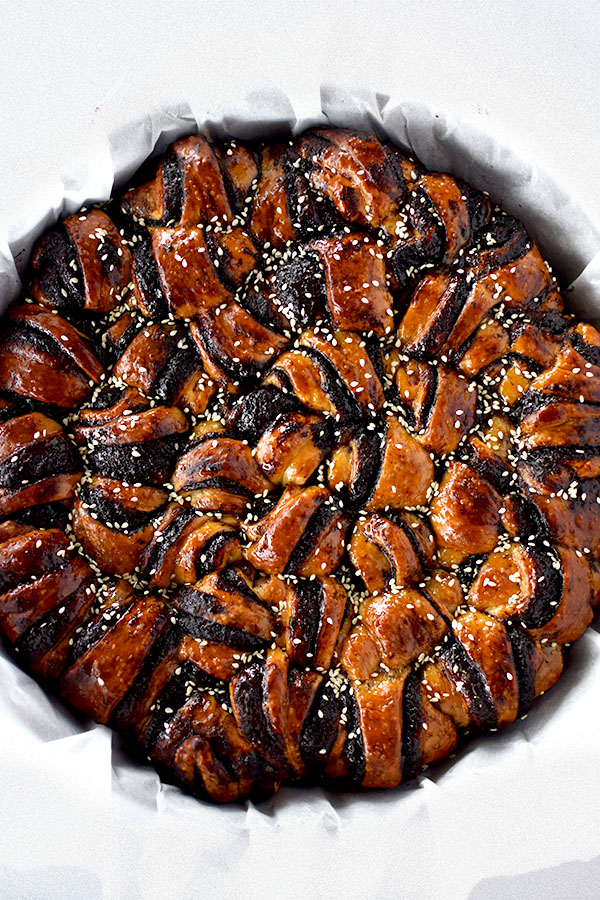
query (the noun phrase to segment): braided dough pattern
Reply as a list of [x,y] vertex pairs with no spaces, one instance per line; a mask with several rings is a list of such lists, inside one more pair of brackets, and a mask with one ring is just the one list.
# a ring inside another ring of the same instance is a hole
[[476,190],[447,174],[435,173],[371,134],[320,128],[285,144],[211,144],[199,134],[178,141],[119,198],[67,218],[41,238],[33,254],[29,290],[0,323],[0,629],[20,660],[82,712],[121,731],[140,746],[164,777],[201,796],[223,801],[268,795],[283,782],[319,781],[345,787],[394,787],[452,751],[467,732],[502,728],[521,716],[561,674],[565,647],[586,631],[600,592],[600,333],[565,313],[558,283],[521,224]]

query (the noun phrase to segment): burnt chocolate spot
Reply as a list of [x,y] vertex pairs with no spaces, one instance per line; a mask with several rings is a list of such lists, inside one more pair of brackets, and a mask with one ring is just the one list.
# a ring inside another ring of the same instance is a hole
[[21,488],[25,482],[33,484],[48,478],[52,478],[60,475],[81,471],[81,460],[77,451],[65,433],[58,433],[20,448],[11,456],[4,459],[0,464],[0,487],[11,489]]
[[240,728],[248,740],[265,751],[273,759],[285,766],[285,756],[283,740],[280,735],[276,735],[269,726],[263,705],[263,681],[265,666],[264,662],[256,662],[245,668],[235,680],[233,688],[233,699]]
[[12,520],[20,523],[38,528],[64,527],[68,517],[69,509],[68,505],[60,501],[56,501],[50,503],[42,504],[24,509],[12,514]]
[[105,410],[109,409],[117,403],[121,399],[125,392],[126,388],[116,387],[109,387],[100,391],[95,397],[92,403],[88,404],[86,409]]
[[176,516],[161,532],[163,539],[161,542],[152,542],[146,556],[142,571],[143,577],[148,577],[151,573],[159,570],[173,543],[177,540],[188,523],[196,518],[196,513],[191,509],[181,509]]
[[287,207],[297,235],[304,239],[329,234],[344,223],[329,198],[313,189],[308,178],[312,166],[301,157],[288,154],[284,160],[284,179],[287,197]]
[[270,385],[264,385],[246,394],[236,401],[228,417],[228,424],[233,430],[235,436],[242,440],[247,440],[252,444],[256,444],[266,429],[272,425],[277,418],[287,412],[292,412],[300,410],[300,405],[292,393],[284,393],[274,386]]
[[457,567],[456,574],[464,591],[468,592],[476,578],[480,569],[485,561],[486,557],[474,554],[471,554]]
[[237,297],[238,301],[242,307],[247,312],[262,325],[280,335],[286,332],[287,326],[287,322],[269,295],[263,291],[259,290],[255,287],[247,290]]
[[479,728],[485,730],[497,727],[497,712],[488,685],[480,668],[468,655],[465,649],[452,633],[447,633],[443,640],[440,652],[440,658],[445,665],[452,678],[462,682],[462,688],[461,693],[465,700],[471,717]]
[[423,359],[435,358],[440,347],[451,332],[455,325],[467,299],[470,289],[465,280],[459,276],[453,276],[447,288],[439,302],[440,309],[433,324],[411,347],[411,352],[415,357]]
[[404,686],[402,704],[402,780],[405,781],[415,777],[420,767],[421,758],[420,747],[420,737],[423,720],[423,708],[420,690],[420,678],[418,672],[414,670],[407,677]]
[[161,224],[166,224],[173,221],[178,222],[181,217],[183,202],[183,181],[180,161],[171,147],[165,156],[162,169],[165,210],[163,220]]
[[165,296],[161,285],[157,266],[152,250],[150,239],[145,239],[136,244],[136,248],[134,252],[134,267],[137,284],[145,305],[152,318],[159,320],[165,318],[168,314],[168,308]]
[[132,534],[146,527],[159,512],[159,508],[146,512],[136,508],[127,507],[117,499],[118,495],[108,496],[105,491],[100,488],[93,488],[86,484],[80,487],[80,498],[86,507],[86,511],[96,517],[103,524],[116,523],[120,525],[119,532],[127,534]]
[[184,662],[171,677],[168,683],[161,692],[156,702],[156,710],[145,732],[143,742],[146,752],[150,753],[171,717],[182,707],[194,693],[203,688],[214,686],[215,682],[212,678],[190,662]]
[[299,329],[309,328],[317,319],[328,318],[327,307],[327,298],[323,267],[318,253],[310,251],[279,266],[275,278],[278,303],[284,312]]
[[250,588],[245,580],[234,567],[228,567],[217,575],[216,583],[223,590],[233,589],[252,603],[258,604],[266,609],[271,610],[271,605],[262,599]]
[[198,579],[210,573],[216,568],[220,554],[226,549],[227,545],[239,539],[237,533],[224,531],[215,534],[207,540],[202,549],[202,555],[204,561],[198,559],[196,562],[196,578]]
[[321,504],[312,515],[300,539],[292,551],[285,569],[286,574],[293,574],[297,573],[310,555],[319,545],[321,537],[334,521],[343,515],[343,508],[338,498],[321,503]]
[[404,518],[401,513],[391,510],[387,510],[385,516],[402,530],[408,539],[411,546],[424,572],[428,571],[429,565],[429,560],[422,544],[415,531]]
[[314,361],[320,370],[322,386],[341,418],[343,427],[352,429],[365,418],[362,408],[354,395],[341,379],[332,363],[319,351],[311,347],[302,348],[306,355]]
[[[78,381],[81,376],[81,371],[67,354],[61,342],[57,340],[35,321],[12,320],[4,320],[2,331],[3,342],[17,344],[27,348],[35,349],[56,359],[61,371]],[[91,351],[99,358],[100,354],[91,341],[82,335],[82,339]],[[40,403],[40,407],[44,406]]]
[[532,705],[535,697],[535,680],[534,675],[535,645],[524,629],[513,623],[508,623],[506,629],[511,644],[517,677],[519,696],[519,703],[518,714],[522,715],[528,711]]
[[569,340],[576,351],[594,366],[600,367],[600,347],[588,344],[584,340],[578,333],[574,332],[570,336]]
[[133,606],[134,600],[130,599],[123,603],[114,603],[97,616],[87,621],[79,632],[75,635],[69,652],[66,669],[68,669],[89,650],[106,636],[118,623],[122,618]]
[[[109,723],[111,727],[124,731],[128,730],[138,712],[141,703],[147,693],[148,686],[155,672],[167,657],[173,653],[181,637],[178,629],[174,627],[168,627],[153,644],[131,686],[123,698],[114,709]],[[195,676],[195,668],[188,663],[183,663],[183,668]]]
[[83,294],[83,278],[76,250],[70,237],[64,226],[60,225],[43,237],[38,246],[37,257],[37,267],[39,271],[39,286],[42,292],[51,302],[54,308],[62,315],[66,313],[78,317],[81,313],[84,301]]
[[481,229],[486,225],[489,219],[490,203],[488,198],[479,191],[475,189],[465,182],[458,180],[457,181],[465,200],[469,217],[472,236],[476,236]]
[[106,363],[115,362],[125,351],[141,329],[148,323],[142,316],[136,316],[117,340],[111,343],[107,342],[104,348],[103,358]]
[[481,236],[481,241],[479,245],[467,258],[469,265],[475,262],[479,253],[485,252],[487,261],[484,270],[479,273],[481,278],[493,269],[508,265],[523,257],[531,245],[530,240],[522,224],[508,213],[501,212],[495,214],[487,230]]
[[526,610],[521,614],[520,619],[527,628],[540,628],[552,618],[556,611],[556,607],[560,601],[563,589],[563,572],[559,557],[554,548],[546,547],[540,542],[537,546],[530,544],[527,548],[529,554],[535,562],[536,570],[536,582]]
[[334,692],[332,686],[324,681],[320,686],[302,728],[299,746],[302,759],[307,769],[307,773],[314,775],[321,771],[334,746],[337,737],[342,706],[341,700]]
[[348,690],[343,694],[347,706],[346,719],[347,736],[344,751],[348,761],[351,782],[355,785],[360,785],[365,777],[366,765],[360,720],[358,708],[353,689],[350,685]]
[[[154,394],[157,399],[167,404],[171,404],[187,381],[202,365],[201,358],[195,347],[190,346],[184,349],[172,350],[154,385]],[[178,337],[173,337],[175,344]]]
[[[169,435],[165,437],[139,444],[133,443],[104,445],[89,448],[89,463],[95,473],[133,483],[155,484],[161,486],[168,480],[172,472],[179,444],[182,440],[181,435]],[[139,455],[135,457],[134,450]]]
[[349,487],[349,502],[354,510],[359,510],[365,507],[373,495],[379,476],[381,468],[385,443],[385,434],[380,431],[374,431],[362,430],[354,440],[354,452],[357,457],[356,476]]
[[[15,649],[19,656],[28,660],[33,664],[55,649],[57,645],[68,632],[80,612],[80,608],[78,604],[70,602],[74,595],[62,599],[60,607],[61,612],[56,608],[35,622],[27,631],[22,634],[15,644]],[[87,585],[81,585],[77,592],[85,591]]]
[[264,639],[229,625],[223,625],[211,618],[225,611],[215,596],[191,587],[186,587],[178,590],[173,597],[173,604],[179,611],[179,620],[182,631],[198,638],[205,639],[214,643],[221,643],[240,651],[253,651],[263,649],[269,644]]
[[297,599],[296,606],[296,615],[290,617],[289,632],[300,634],[302,643],[297,648],[305,653],[315,653],[323,600],[321,583],[316,580],[312,581],[304,579],[297,582],[294,586]]

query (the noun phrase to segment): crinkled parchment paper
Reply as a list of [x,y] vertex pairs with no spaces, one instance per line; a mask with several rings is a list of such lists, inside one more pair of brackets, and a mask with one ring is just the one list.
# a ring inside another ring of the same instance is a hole
[[[2,788],[0,843],[0,896],[4,898],[170,900],[186,898],[352,898],[384,900],[504,900],[510,898],[596,898],[600,876],[600,634],[593,627],[572,647],[563,678],[533,710],[503,733],[476,738],[455,758],[421,775],[415,783],[382,793],[335,793],[319,789],[286,788],[264,804],[222,807],[208,805],[161,783],[152,768],[134,763],[112,731],[76,716],[50,696],[0,651],[0,777]],[[31,210],[4,209],[0,216],[0,305],[14,297],[34,239],[58,217],[71,213],[86,202],[108,198],[114,186],[121,186],[149,154],[163,151],[175,138],[197,130],[243,138],[290,134],[320,122],[369,129],[409,147],[427,166],[452,172],[482,189],[524,221],[565,287],[570,284],[569,303],[582,316],[600,323],[600,234],[566,192],[532,163],[519,158],[495,136],[432,114],[427,107],[366,91],[352,92],[325,85],[319,94],[291,97],[275,90],[207,101],[200,92],[162,108],[134,109],[123,94],[112,93],[100,110],[95,141],[74,171],[65,171]]]

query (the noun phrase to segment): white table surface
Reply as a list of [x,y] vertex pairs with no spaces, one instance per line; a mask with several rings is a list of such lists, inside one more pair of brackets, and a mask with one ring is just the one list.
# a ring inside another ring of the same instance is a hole
[[[14,223],[13,234],[47,205],[62,173],[90,154],[104,109],[124,98],[140,107],[185,94],[189,81],[204,83],[207,98],[244,94],[267,84],[317,95],[320,82],[359,85],[417,100],[499,134],[504,142],[541,165],[566,187],[593,220],[600,222],[600,127],[598,123],[600,12],[597,0],[528,2],[295,2],[126,2],[0,2],[0,215]],[[61,794],[85,785],[87,761],[74,758],[72,771],[58,773],[50,801],[44,791],[42,756],[39,770],[29,773],[45,803],[56,803],[54,829],[43,835],[36,828],[36,805],[29,791],[24,802],[9,772],[0,775],[0,893],[4,900],[138,897],[134,892],[121,893],[128,867],[148,865],[148,857],[162,852],[137,822],[134,798],[109,817],[102,803],[87,799],[79,823],[61,820]],[[589,818],[594,792],[600,802],[600,780],[589,786],[588,819],[580,822],[586,850],[577,855],[578,834],[561,834],[560,812],[548,801],[553,787],[540,782],[541,808],[522,810],[533,828],[545,828],[548,842],[572,841],[574,862],[554,868],[520,866],[520,877],[503,878],[499,873],[502,847],[487,879],[482,879],[468,894],[470,900],[517,898],[556,900],[596,900],[600,881],[599,817]],[[436,888],[411,900],[462,900],[460,870],[477,851],[475,827],[463,859],[436,861],[434,845],[427,864],[441,867]],[[325,860],[317,847],[298,846],[299,858],[290,866],[295,878],[306,877],[311,897],[321,897],[317,875],[344,863],[343,856]],[[360,861],[360,839],[354,835],[351,846],[357,875],[356,897],[405,897],[400,884],[370,895],[359,871],[390,866],[395,842],[386,834],[380,859]],[[227,896],[226,879],[203,882],[183,879],[181,897],[204,897],[218,881],[215,896]],[[54,717],[52,702],[42,702],[38,728],[57,740],[64,732]],[[117,820],[121,834],[130,827],[135,842],[122,859],[110,831]],[[11,696],[0,698],[0,745],[22,739],[17,728],[2,729],[3,715],[10,706]],[[170,845],[174,880],[189,864],[190,845],[178,859],[176,832]],[[114,871],[107,885],[90,874],[102,861],[92,861],[94,834],[98,853]],[[45,848],[43,884],[27,849],[31,835],[32,846]],[[230,864],[213,835],[210,842],[216,870],[225,871]],[[253,852],[271,853],[271,848],[257,820]],[[273,880],[264,896],[292,896],[288,885]],[[95,743],[93,753],[111,752],[109,732],[101,746]],[[248,871],[248,897],[261,893]],[[568,715],[568,696],[557,695],[559,710]],[[27,683],[17,677],[10,690],[25,690]],[[229,813],[224,811],[219,827],[225,836]],[[453,828],[451,809],[446,823],[437,823],[438,829]],[[452,796],[452,778],[438,786]],[[59,847],[73,860],[66,868]],[[83,755],[88,741],[85,731],[80,740]],[[514,821],[525,837],[525,823]],[[126,764],[118,776],[127,780]]]
[[11,173],[11,190],[22,204],[28,203],[57,172],[57,156],[64,157],[64,136],[60,127],[61,111],[68,110],[73,160],[93,135],[93,127],[105,101],[121,94],[139,99],[140,105],[174,95],[192,79],[206,84],[207,96],[229,92],[240,94],[267,83],[291,90],[302,84],[308,93],[323,81],[370,86],[384,93],[392,90],[500,133],[518,153],[535,160],[568,187],[593,218],[600,221],[600,119],[598,115],[600,16],[597,0],[553,0],[497,2],[333,2],[226,2],[175,0],[169,3],[115,1],[0,2],[0,171]]

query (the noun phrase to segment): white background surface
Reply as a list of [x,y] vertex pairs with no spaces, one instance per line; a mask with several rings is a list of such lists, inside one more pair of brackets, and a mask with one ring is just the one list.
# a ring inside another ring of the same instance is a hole
[[[476,742],[458,761],[414,786],[366,800],[288,789],[292,801],[238,809],[215,809],[158,786],[150,769],[141,776],[108,731],[64,715],[29,679],[4,660],[0,673],[0,892],[2,900],[115,898],[290,897],[406,898],[410,900],[597,899],[600,880],[599,636],[591,630],[574,649],[568,675],[536,711],[506,735]],[[187,96],[191,87],[210,113],[226,97],[240,98],[269,84],[313,105],[321,82],[366,86],[394,97],[420,101],[493,133],[522,156],[536,161],[564,186],[597,223],[600,218],[600,129],[598,125],[600,18],[597,2],[461,3],[105,3],[13,3],[0,1],[0,224],[10,222],[13,240],[62,201],[82,160],[109,178],[110,160],[103,136],[105,118]],[[31,712],[20,728],[14,714],[26,695]],[[476,772],[465,797],[465,773]],[[156,817],[147,817],[147,804],[156,806]],[[575,695],[588,698],[584,712]]]
[[499,2],[281,2],[227,2],[172,0],[168,3],[95,0],[45,3],[0,1],[0,123],[2,130],[0,168],[17,176],[4,186],[25,211],[55,178],[64,159],[65,134],[61,124],[63,110],[68,116],[72,162],[94,138],[94,127],[106,103],[134,100],[141,107],[180,94],[190,82],[204,86],[208,104],[223,95],[241,95],[266,83],[315,96],[322,81],[369,86],[384,93],[392,91],[408,99],[421,100],[446,113],[460,113],[462,118],[504,136],[517,153],[536,160],[569,188],[593,218],[600,221],[600,180],[597,169],[600,156],[599,77],[600,15],[597,0],[554,0]]

